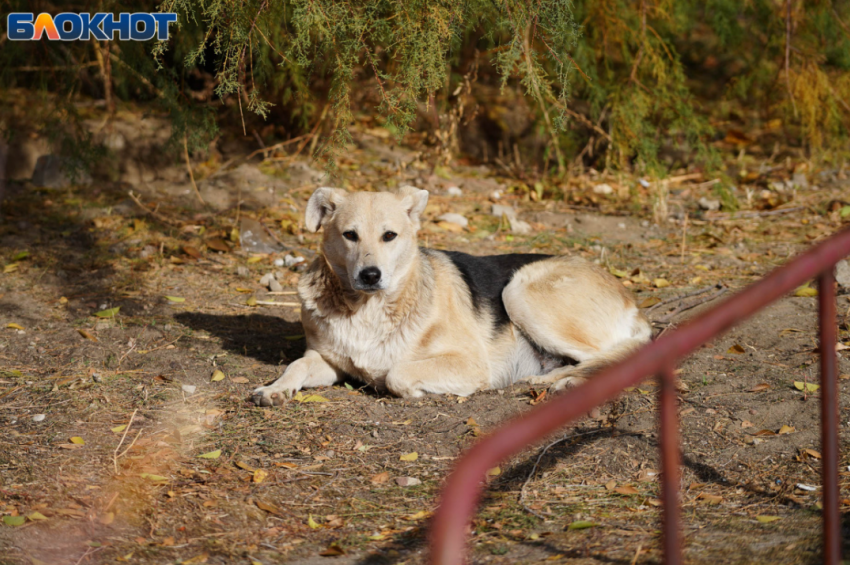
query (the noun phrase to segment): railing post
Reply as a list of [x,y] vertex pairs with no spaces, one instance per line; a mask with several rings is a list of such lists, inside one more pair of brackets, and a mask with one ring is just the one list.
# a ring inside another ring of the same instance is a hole
[[680,526],[681,515],[679,502],[680,472],[679,432],[676,380],[673,364],[666,364],[660,375],[660,442],[662,474],[661,497],[663,505],[662,526],[664,561],[665,565],[681,565],[682,561]]
[[836,354],[836,318],[834,265],[819,275],[819,315],[820,337],[819,343],[821,364],[821,433],[823,532],[824,537],[823,562],[827,565],[839,565],[841,558],[841,547],[838,472],[838,396]]

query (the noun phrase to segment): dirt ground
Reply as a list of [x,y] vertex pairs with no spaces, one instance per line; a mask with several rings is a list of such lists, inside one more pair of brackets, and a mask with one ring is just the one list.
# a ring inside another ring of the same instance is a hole
[[[361,388],[356,382],[312,392],[277,408],[257,408],[247,401],[252,388],[275,378],[305,348],[294,295],[299,267],[275,266],[286,255],[312,257],[320,237],[300,230],[300,216],[309,194],[324,177],[307,161],[291,154],[223,166],[220,161],[194,164],[204,207],[199,205],[185,168],[172,161],[135,184],[123,164],[112,180],[98,180],[91,187],[35,188],[30,182],[12,182],[0,215],[0,564],[162,563],[422,563],[427,560],[428,520],[444,480],[459,453],[512,416],[545,401],[542,391],[516,386],[467,398],[433,396],[410,402]],[[532,191],[510,190],[513,180],[470,164],[433,168],[413,152],[364,133],[342,163],[349,189],[379,189],[409,181],[432,191],[422,236],[423,244],[483,254],[505,252],[575,253],[602,262],[638,295],[660,332],[672,324],[663,322],[679,302],[656,303],[719,283],[734,292],[842,226],[829,202],[846,200],[850,184],[841,170],[795,191],[783,214],[700,212],[695,201],[710,193],[704,178],[672,186],[668,203],[672,219],[660,226],[651,222],[650,204],[635,210],[617,191],[622,187],[641,187],[638,179],[608,178],[591,172],[562,187],[565,198],[533,198]],[[686,560],[690,563],[816,563],[820,560],[818,392],[797,390],[794,382],[817,383],[817,298],[789,296],[681,363],[682,479]],[[660,563],[656,398],[651,378],[558,435],[525,451],[494,470],[470,536],[473,562]],[[514,234],[489,212],[496,191],[530,226],[531,234]],[[850,427],[850,359],[840,352],[841,432]],[[847,342],[850,299],[845,288],[838,297],[841,341]],[[466,230],[435,220],[446,211],[465,215],[471,223]],[[842,463],[842,509],[850,508],[848,453]],[[284,294],[269,294],[259,280],[277,272]],[[674,323],[715,302],[700,304],[665,321]],[[758,182],[791,176],[794,167],[770,173]],[[602,182],[618,185],[612,196],[593,191]],[[447,188],[460,186],[461,196],[448,196]]]

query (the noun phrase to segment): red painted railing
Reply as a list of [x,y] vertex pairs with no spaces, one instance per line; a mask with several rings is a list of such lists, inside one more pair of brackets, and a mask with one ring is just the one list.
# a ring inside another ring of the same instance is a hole
[[431,543],[431,562],[438,565],[459,565],[465,562],[467,530],[481,495],[486,471],[505,459],[615,397],[627,387],[636,385],[647,376],[658,375],[660,379],[660,448],[662,463],[661,487],[664,555],[667,565],[679,565],[682,561],[679,499],[679,446],[677,403],[674,368],[678,360],[811,279],[819,277],[819,313],[821,369],[822,495],[824,530],[823,562],[828,565],[838,565],[840,561],[838,462],[838,405],[836,349],[837,328],[834,265],[850,253],[850,228],[836,234],[719,305],[703,313],[673,332],[667,333],[626,360],[604,370],[585,383],[514,419],[480,441],[464,454],[447,480],[432,526]]

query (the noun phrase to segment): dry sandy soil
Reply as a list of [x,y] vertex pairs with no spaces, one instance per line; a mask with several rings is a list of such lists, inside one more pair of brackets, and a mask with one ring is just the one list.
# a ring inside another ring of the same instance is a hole
[[[87,188],[40,189],[27,182],[11,183],[0,219],[0,387],[0,564],[185,563],[425,563],[429,519],[454,460],[481,435],[545,399],[525,385],[464,398],[437,396],[405,401],[347,383],[274,408],[258,408],[247,402],[251,389],[276,377],[305,348],[294,296],[268,293],[258,280],[275,271],[287,292],[293,289],[299,269],[274,266],[285,254],[312,257],[319,237],[299,230],[305,200],[322,176],[303,161],[285,156],[259,164],[260,157],[230,169],[196,163],[200,192],[210,206],[201,208],[180,165],[135,186],[120,180],[99,181]],[[591,190],[601,182],[641,188],[637,180],[586,175],[560,188],[567,197],[536,200],[521,191],[507,192],[513,181],[476,167],[432,168],[414,155],[365,136],[342,164],[350,189],[378,189],[408,181],[433,190],[422,243],[481,254],[515,251],[582,254],[615,270],[645,306],[713,284],[737,290],[840,227],[842,221],[827,205],[847,196],[848,184],[839,172],[795,193],[792,213],[751,217],[699,212],[695,200],[708,193],[699,179],[671,191],[670,210],[691,210],[691,221],[653,225],[646,205],[628,216],[629,202]],[[686,560],[691,563],[819,563],[820,556],[819,493],[798,487],[819,485],[819,393],[798,391],[794,382],[817,382],[816,297],[787,297],[681,363],[682,483]],[[473,562],[660,563],[655,384],[650,379],[547,441],[528,448],[493,471],[470,535]],[[490,211],[492,191],[502,190],[501,202],[517,206],[532,233],[514,236]],[[850,427],[850,359],[841,352],[841,432]],[[246,218],[269,229],[258,238],[278,251],[253,254],[246,241]],[[464,214],[471,222],[465,231],[433,220],[446,211]],[[842,341],[847,342],[849,297],[845,289],[838,299]],[[659,321],[678,305],[673,301],[649,313]],[[445,194],[452,184],[464,189],[460,197]],[[399,478],[416,478],[421,484],[399,486]],[[127,198],[131,187],[147,209]],[[680,321],[709,303],[672,318]],[[121,308],[109,318],[95,313]],[[850,463],[845,448],[841,470]]]

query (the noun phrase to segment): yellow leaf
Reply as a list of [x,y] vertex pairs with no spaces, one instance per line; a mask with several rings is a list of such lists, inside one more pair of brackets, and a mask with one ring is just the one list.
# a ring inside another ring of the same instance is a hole
[[263,260],[264,256],[252,256],[247,259],[247,263],[250,264],[257,263]]
[[794,387],[802,392],[805,389],[806,392],[816,392],[820,387],[820,385],[812,383],[809,383],[801,381],[794,381]]
[[7,328],[12,329],[20,330],[24,330],[24,327],[16,323],[8,323],[6,326]]
[[303,403],[314,402],[329,402],[329,400],[321,395],[313,394],[307,395],[302,395],[298,401]]
[[783,435],[793,433],[796,431],[795,427],[786,425],[783,425],[778,432],[778,435]]
[[409,462],[416,461],[418,458],[418,453],[416,452],[412,452],[400,456],[400,460]]
[[770,523],[781,519],[781,517],[777,516],[772,516],[760,515],[755,518],[761,523]]
[[665,279],[661,278],[657,278],[653,280],[653,284],[658,288],[664,288],[670,286],[670,282]]
[[182,303],[186,302],[184,297],[170,296],[165,296],[165,297],[169,302],[176,303]]
[[655,305],[660,303],[661,301],[659,298],[655,297],[648,297],[641,302],[639,306],[641,308],[647,308]]
[[499,466],[492,468],[487,471],[487,475],[493,477],[497,476],[501,474],[501,470]]
[[120,310],[120,306],[96,312],[94,315],[97,317],[104,318],[114,318]]
[[33,512],[27,515],[27,518],[32,521],[43,520],[47,520],[48,518],[39,512],[37,511],[33,511]]
[[223,380],[225,377],[224,373],[220,370],[215,370],[211,378],[211,382],[215,382]]
[[119,433],[125,430],[127,426],[126,424],[123,424],[110,429],[112,430],[111,431],[115,433]]
[[18,269],[19,263],[15,262],[16,263],[11,263],[4,266],[3,272],[7,274],[10,273],[14,272]]
[[307,525],[312,529],[318,529],[322,527],[322,526],[313,519],[312,515],[309,515]]
[[745,349],[740,345],[739,344],[735,344],[727,350],[728,355],[729,354],[741,354],[745,353]]
[[142,473],[139,477],[144,478],[151,480],[151,481],[160,482],[168,481],[168,478],[163,476],[152,474],[146,473]]
[[262,483],[264,479],[268,477],[268,473],[262,469],[258,469],[254,471],[253,478],[253,482],[256,483]]
[[414,521],[424,519],[430,517],[432,514],[432,512],[423,510],[413,514],[402,517],[406,520]]
[[253,292],[253,290],[248,288],[238,287],[237,287],[234,289],[238,292],[243,293],[248,293]]
[[797,297],[814,297],[818,295],[818,292],[816,288],[809,287],[807,284],[796,289],[793,295]]
[[255,297],[253,296],[246,301],[246,305],[249,306],[257,306],[257,301]]
[[619,278],[627,278],[629,275],[629,273],[625,271],[616,269],[612,267],[613,268],[609,268],[609,272],[613,275]]
[[96,342],[98,341],[97,337],[92,334],[92,333],[85,329],[79,328],[78,331],[82,336],[92,341]]
[[212,459],[217,459],[220,457],[221,453],[221,449],[219,449],[199,455],[198,456],[199,458]]
[[74,444],[81,445],[85,445],[85,443],[84,439],[78,436],[75,436],[70,438],[70,442]]

